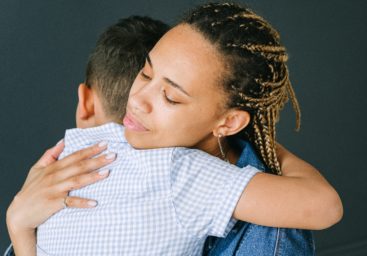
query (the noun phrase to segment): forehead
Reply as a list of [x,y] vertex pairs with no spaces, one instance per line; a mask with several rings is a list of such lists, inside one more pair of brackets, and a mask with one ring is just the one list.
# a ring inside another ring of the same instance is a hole
[[152,62],[155,75],[166,77],[183,87],[189,92],[194,94],[200,89],[218,89],[218,85],[223,69],[221,58],[218,52],[212,44],[208,41],[198,32],[193,29],[188,25],[178,25],[166,33],[159,41],[149,54]]

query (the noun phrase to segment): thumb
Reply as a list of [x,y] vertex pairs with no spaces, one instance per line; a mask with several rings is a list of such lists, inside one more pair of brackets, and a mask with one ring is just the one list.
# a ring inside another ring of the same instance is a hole
[[64,141],[62,140],[60,140],[55,146],[47,150],[42,156],[36,163],[34,166],[34,167],[38,168],[45,167],[52,163],[56,161],[63,150],[64,148]]

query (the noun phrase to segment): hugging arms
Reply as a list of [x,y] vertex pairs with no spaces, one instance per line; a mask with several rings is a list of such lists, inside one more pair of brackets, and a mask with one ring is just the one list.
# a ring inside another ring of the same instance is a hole
[[[137,76],[131,89],[124,121],[126,138],[132,146],[139,149],[160,148],[178,146],[193,147],[235,163],[240,153],[229,142],[229,138],[241,134],[240,138],[249,140],[254,146],[259,156],[273,173],[283,173],[283,177],[262,173],[256,174],[247,185],[233,214],[234,218],[262,225],[293,228],[324,229],[340,220],[342,213],[342,205],[336,192],[319,173],[316,169],[275,143],[274,127],[280,110],[289,95],[293,96],[288,77],[288,71],[285,65],[286,57],[285,50],[279,42],[277,33],[260,17],[246,9],[228,4],[214,4],[200,7],[165,35],[149,53],[145,65]],[[35,238],[35,229],[51,215],[63,208],[65,202],[68,207],[93,207],[88,200],[66,196],[70,190],[77,189],[107,177],[94,171],[114,160],[103,157],[91,158],[105,149],[105,145],[98,146],[75,153],[59,161],[55,161],[62,149],[62,143],[49,151],[31,170],[23,187],[10,206],[7,215],[9,231],[14,247],[25,251],[34,250]],[[80,124],[95,121],[94,125],[99,125],[93,111],[88,113],[87,103],[78,105],[80,117]],[[238,28],[243,29],[242,34],[238,34]],[[254,30],[258,30],[258,38],[256,33],[252,34]]]

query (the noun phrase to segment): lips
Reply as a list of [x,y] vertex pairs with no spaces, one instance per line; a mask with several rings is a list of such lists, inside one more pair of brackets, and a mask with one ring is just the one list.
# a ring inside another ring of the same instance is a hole
[[126,113],[126,114],[123,120],[123,124],[125,127],[126,128],[130,130],[135,131],[141,132],[148,131],[148,129],[146,128],[129,113]]

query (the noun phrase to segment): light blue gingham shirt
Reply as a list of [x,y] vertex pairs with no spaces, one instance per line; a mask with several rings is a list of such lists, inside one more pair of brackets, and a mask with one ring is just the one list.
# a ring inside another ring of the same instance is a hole
[[241,169],[198,150],[176,147],[145,150],[135,150],[126,142],[123,126],[113,123],[109,123],[98,127],[67,130],[64,138],[65,148],[60,159],[78,150],[102,141],[108,141],[108,151],[117,153],[117,159],[108,166],[110,173],[109,177],[92,185],[70,192],[70,196],[76,196],[98,200],[98,206],[91,209],[79,209],[67,208],[56,213],[37,229],[37,255],[201,255],[205,240],[209,235],[213,236],[224,237],[236,222],[232,217],[233,212],[238,200],[249,181],[258,171],[255,167],[248,166]]

